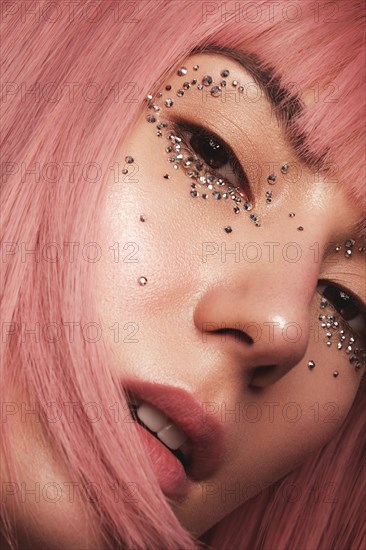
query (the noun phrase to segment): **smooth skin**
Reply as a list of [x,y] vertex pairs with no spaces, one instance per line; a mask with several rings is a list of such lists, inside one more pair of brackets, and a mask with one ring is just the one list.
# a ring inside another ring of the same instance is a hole
[[[101,212],[100,243],[104,253],[95,266],[96,287],[100,316],[105,327],[133,323],[137,330],[135,344],[115,343],[112,331],[107,332],[111,351],[120,366],[117,375],[184,388],[211,411],[224,428],[226,446],[221,465],[211,479],[191,483],[187,499],[171,503],[178,518],[189,531],[198,537],[245,501],[298,466],[333,437],[349,411],[358,390],[363,370],[356,372],[344,352],[328,346],[317,316],[333,312],[333,308],[319,309],[318,279],[333,280],[366,302],[363,253],[348,259],[334,252],[335,243],[356,237],[355,229],[362,215],[341,188],[318,177],[297,158],[264,97],[252,102],[208,97],[204,102],[200,92],[192,88],[179,99],[175,93],[184,81],[210,74],[217,82],[222,69],[230,70],[228,81],[236,79],[244,86],[254,80],[237,62],[218,54],[193,54],[181,64],[190,69],[186,79],[173,71],[162,87],[169,83],[173,88],[155,102],[162,106],[161,118],[170,121],[181,119],[211,128],[234,149],[243,167],[260,167],[261,175],[250,177],[251,192],[261,227],[256,227],[247,214],[234,215],[231,201],[191,198],[190,180],[181,169],[174,170],[165,151],[166,139],[156,137],[156,127],[145,120],[150,111],[146,106],[125,143],[120,148],[116,161],[125,169],[125,155],[132,155],[139,171],[118,178],[111,172]],[[16,513],[22,526],[33,526],[32,513],[37,513],[36,527],[30,529],[36,537],[42,535],[51,548],[78,548],[97,547],[77,499],[73,504],[64,500],[55,505],[31,502]],[[46,447],[29,463],[25,449],[37,435],[38,426],[28,429],[28,444],[18,450],[24,480],[52,480],[62,483],[68,475]],[[289,173],[270,186],[266,180],[271,162],[290,165]],[[120,261],[116,262],[111,246],[120,245]],[[163,100],[172,96],[175,106],[166,110]],[[295,165],[302,176],[295,182],[291,171]],[[273,190],[272,204],[266,204],[266,190]],[[235,261],[235,245],[246,251]],[[142,275],[149,280],[145,287],[136,282]],[[302,256],[296,261],[289,261],[299,248]],[[308,369],[308,360],[316,361],[315,369]],[[67,533],[61,528],[66,520],[70,524]],[[18,425],[19,441],[25,426]],[[310,92],[303,97],[310,103],[313,97]],[[229,225],[233,228],[229,235],[223,228]],[[234,329],[219,334],[217,328]],[[252,261],[259,249],[262,258]],[[200,71],[191,70],[198,63]],[[168,172],[171,180],[162,178]]]

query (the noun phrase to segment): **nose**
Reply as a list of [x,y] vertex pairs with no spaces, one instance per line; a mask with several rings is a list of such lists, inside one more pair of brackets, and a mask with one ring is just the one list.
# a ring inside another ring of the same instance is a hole
[[229,354],[234,362],[240,362],[246,382],[254,386],[264,387],[275,382],[281,378],[303,359],[308,345],[310,318],[310,302],[314,291],[310,284],[305,285],[302,276],[290,277],[277,273],[275,281],[272,274],[254,273],[244,279],[214,281],[201,296],[194,310],[194,324],[202,333],[202,339],[208,346],[214,346],[224,355]]

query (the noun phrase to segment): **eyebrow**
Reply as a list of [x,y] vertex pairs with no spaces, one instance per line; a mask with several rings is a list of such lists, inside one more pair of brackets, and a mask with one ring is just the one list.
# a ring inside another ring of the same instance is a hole
[[216,44],[210,44],[203,46],[198,46],[193,49],[191,53],[215,53],[227,56],[238,62],[252,77],[270,103],[273,109],[278,122],[284,133],[286,138],[294,149],[297,155],[302,162],[310,168],[319,168],[324,155],[317,155],[310,151],[306,145],[306,135],[295,124],[296,119],[304,110],[304,105],[298,95],[290,93],[286,88],[281,85],[280,77],[275,76],[275,71],[272,67],[266,66],[256,55],[228,47],[220,46]]
[[[240,64],[252,77],[258,85],[270,103],[273,109],[278,122],[287,140],[294,150],[298,158],[307,166],[312,170],[316,169],[317,171],[324,167],[324,160],[325,152],[317,155],[308,148],[307,143],[307,136],[299,127],[296,123],[297,118],[304,112],[304,104],[297,94],[293,94],[281,84],[281,79],[277,76],[274,68],[266,64],[257,55],[236,49],[215,44],[207,44],[203,46],[198,46],[193,49],[191,53],[214,53],[229,57]],[[357,223],[355,228],[356,238],[366,239],[366,221],[363,217],[360,222]],[[354,196],[349,195],[356,208],[360,206],[355,200]]]

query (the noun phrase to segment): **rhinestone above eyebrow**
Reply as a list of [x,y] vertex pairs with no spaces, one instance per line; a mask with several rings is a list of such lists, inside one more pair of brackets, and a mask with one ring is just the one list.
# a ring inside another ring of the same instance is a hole
[[182,67],[180,68],[179,68],[177,73],[179,77],[180,76],[184,76],[186,75],[188,71],[186,67]]
[[147,283],[148,282],[146,277],[142,276],[138,278],[138,284],[141,286],[145,286]]
[[308,368],[310,369],[314,369],[316,365],[314,361],[312,360],[311,359],[308,363]]
[[[352,257],[356,247],[355,248],[356,241],[353,239],[347,239],[344,243],[345,252],[344,255],[347,259]],[[342,250],[342,245],[338,244],[337,244],[334,249],[336,253]],[[360,245],[357,249],[358,252],[363,252],[365,251],[365,247]]]
[[207,87],[208,86],[210,86],[213,82],[213,80],[211,76],[207,75],[205,76],[204,76],[202,80],[202,84]]

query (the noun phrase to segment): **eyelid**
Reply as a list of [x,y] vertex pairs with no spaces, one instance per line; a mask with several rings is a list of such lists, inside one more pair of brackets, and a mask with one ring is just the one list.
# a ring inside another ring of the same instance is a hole
[[340,291],[344,292],[350,296],[350,297],[364,314],[366,315],[366,302],[361,299],[361,298],[357,296],[350,290],[346,287],[331,279],[320,279],[317,283],[325,286],[330,285],[337,287]]
[[231,146],[221,137],[215,132],[209,129],[208,127],[192,123],[182,119],[175,119],[173,123],[173,128],[179,135],[181,131],[186,131],[195,135],[201,136],[203,138],[212,138],[224,147],[228,154],[228,161],[233,170],[235,175],[239,178],[239,183],[249,202],[254,205],[255,203],[255,198],[253,195],[247,175],[243,167],[239,161]]
[[[324,287],[331,285],[336,287],[339,291],[344,292],[349,296],[360,310],[360,314],[364,315],[366,321],[366,303],[357,296],[351,291],[347,288],[340,284],[332,280],[328,279],[319,279],[318,282],[318,286],[320,285]],[[342,317],[344,322],[349,328],[352,332],[357,333],[357,331],[350,325],[350,321],[348,321]],[[365,335],[358,332],[358,334],[361,339],[365,339]],[[330,300],[331,305],[338,314],[341,315],[332,303]],[[319,294],[323,296],[322,292],[318,289]]]

